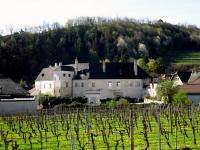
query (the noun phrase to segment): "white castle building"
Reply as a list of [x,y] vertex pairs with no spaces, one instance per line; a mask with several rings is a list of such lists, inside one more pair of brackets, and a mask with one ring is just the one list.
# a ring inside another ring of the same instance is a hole
[[146,88],[149,84],[150,76],[143,70],[137,65],[136,60],[132,63],[107,63],[104,61],[101,63],[78,63],[77,57],[74,64],[62,65],[62,63],[56,64],[55,62],[55,66],[49,66],[48,68],[44,68],[38,76],[35,82],[36,93],[40,93],[48,95],[56,96],[60,96],[65,97],[63,96],[76,97],[87,97],[89,103],[99,103],[100,99],[112,98],[120,96],[126,97],[137,98],[143,98],[145,91],[146,93]]

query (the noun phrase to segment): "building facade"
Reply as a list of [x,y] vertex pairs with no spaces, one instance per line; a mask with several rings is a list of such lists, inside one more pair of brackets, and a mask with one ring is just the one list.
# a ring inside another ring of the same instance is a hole
[[126,97],[137,98],[135,99],[143,98],[146,88],[149,84],[150,76],[143,70],[137,65],[136,61],[133,63],[107,63],[104,61],[101,63],[78,63],[77,57],[74,64],[64,65],[60,63],[53,66],[49,66],[48,68],[44,68],[38,76],[35,82],[35,88],[37,92],[35,93],[40,93],[55,96],[85,97],[87,97],[89,103],[99,103],[100,99],[112,98],[120,96]]

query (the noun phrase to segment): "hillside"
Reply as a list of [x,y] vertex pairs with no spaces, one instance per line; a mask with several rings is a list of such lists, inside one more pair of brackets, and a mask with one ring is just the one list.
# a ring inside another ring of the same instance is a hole
[[[197,62],[199,58],[195,53],[200,52],[200,29],[194,26],[182,26],[174,25],[164,22],[161,20],[147,23],[130,19],[116,19],[94,18],[80,18],[78,19],[68,21],[64,27],[60,26],[58,23],[50,27],[45,25],[42,29],[37,29],[33,32],[21,30],[10,35],[0,36],[0,73],[15,79],[21,79],[30,80],[34,79],[41,69],[42,68],[56,62],[71,63],[77,55],[80,61],[89,61],[96,62],[107,57],[110,61],[119,62],[125,62],[134,57],[138,58],[141,57],[155,58],[160,57],[169,58],[168,55],[170,52],[173,56],[172,62],[177,59],[178,63],[182,52],[187,55],[192,50],[196,50],[194,55]],[[189,56],[188,57],[187,61],[194,62],[189,59],[193,58]],[[181,52],[177,54],[174,50]],[[168,63],[172,59],[167,59]]]
[[168,61],[172,63],[172,64],[183,65],[200,65],[200,51],[171,51],[173,52],[169,51],[171,52],[166,52],[168,53],[164,56],[166,61]]

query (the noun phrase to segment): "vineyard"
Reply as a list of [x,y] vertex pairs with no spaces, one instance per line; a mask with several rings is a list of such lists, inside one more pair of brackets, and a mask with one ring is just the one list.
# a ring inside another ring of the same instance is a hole
[[101,150],[105,149],[112,150],[128,150],[132,149],[139,150],[150,149],[154,150],[159,149],[200,149],[200,106],[179,106],[179,107],[167,105],[132,105],[130,106],[113,108],[101,107],[69,108],[43,110],[34,114],[28,114],[0,116],[0,149],[3,150],[11,149],[15,150],[22,149],[34,149],[32,150],[40,149],[53,150],[57,149],[74,150]]

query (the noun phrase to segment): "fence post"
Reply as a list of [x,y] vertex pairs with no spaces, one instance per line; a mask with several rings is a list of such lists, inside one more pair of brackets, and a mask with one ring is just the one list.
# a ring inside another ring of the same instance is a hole
[[130,128],[130,150],[134,150],[134,131],[133,118],[133,111],[131,106],[130,108],[130,113],[129,120],[130,126],[129,124]]
[[161,150],[161,127],[160,120],[160,116],[161,115],[157,114],[157,118],[158,130],[158,138],[159,146],[159,150]]
[[76,146],[75,142],[74,137],[71,133],[71,140],[72,150],[76,150]]
[[195,116],[194,112],[195,114],[194,109],[195,109],[193,106],[193,109],[191,105],[191,122],[193,133],[194,140],[194,144],[196,144],[196,135],[195,128],[196,130],[195,125],[195,117],[194,114]]

